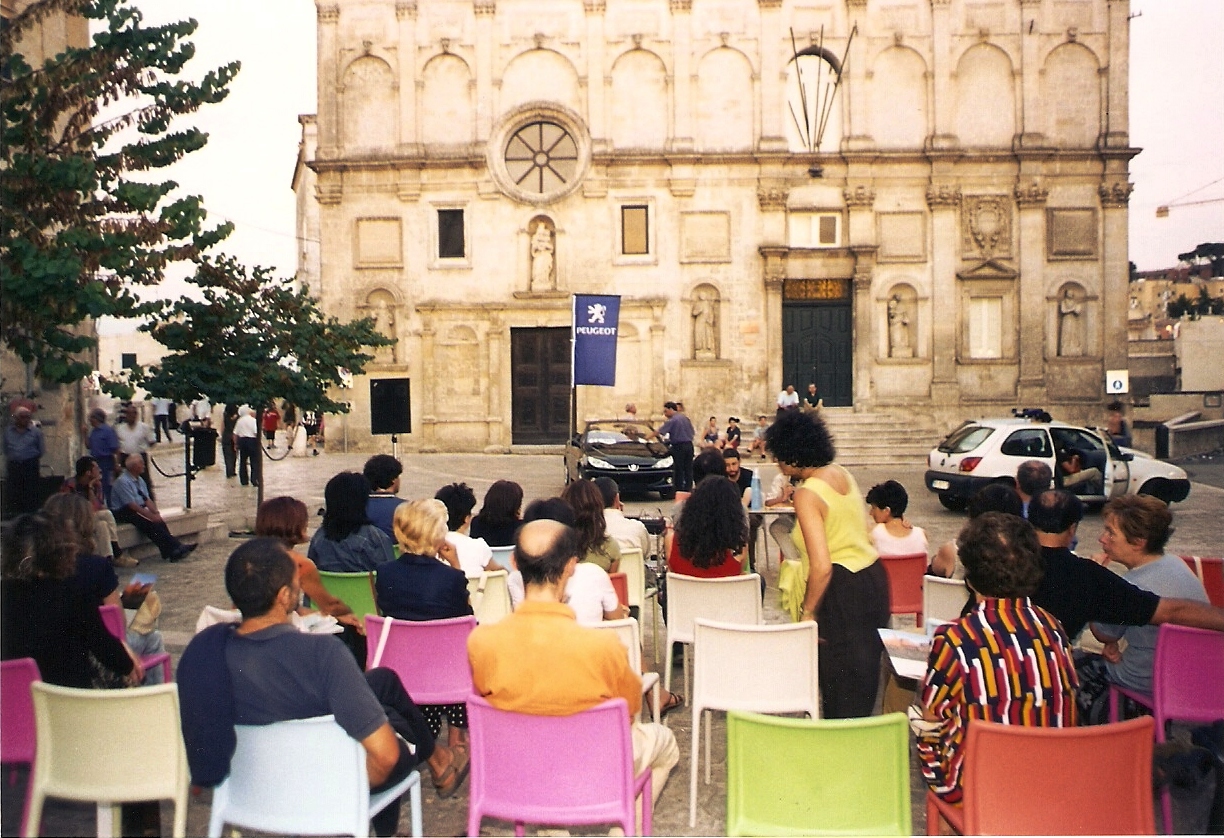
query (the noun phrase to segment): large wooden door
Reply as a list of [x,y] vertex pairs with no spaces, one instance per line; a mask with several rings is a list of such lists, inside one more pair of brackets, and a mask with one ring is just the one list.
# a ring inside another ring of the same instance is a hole
[[566,441],[569,431],[569,407],[571,371],[570,327],[554,328],[524,328],[511,330],[512,398],[512,444],[560,444]]
[[852,404],[853,366],[853,329],[850,303],[840,301],[828,303],[783,303],[783,385],[794,384],[798,392],[805,393],[808,383],[815,382],[826,406],[847,406]]

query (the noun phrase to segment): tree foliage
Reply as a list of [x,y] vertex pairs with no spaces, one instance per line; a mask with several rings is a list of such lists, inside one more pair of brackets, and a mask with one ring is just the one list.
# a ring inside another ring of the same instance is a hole
[[[172,197],[177,184],[156,174],[206,143],[207,136],[196,128],[176,128],[175,118],[193,113],[202,105],[221,101],[239,67],[237,61],[207,73],[198,82],[178,78],[195,49],[186,39],[196,28],[194,19],[161,26],[143,26],[141,13],[125,0],[37,0],[0,28],[0,110],[2,114],[0,198],[0,325],[5,343],[46,381],[71,382],[92,370],[78,355],[96,343],[78,327],[86,320],[103,316],[136,317],[154,308],[139,301],[134,288],[161,283],[169,264],[195,258],[230,232],[230,224],[207,228],[200,197]],[[72,47],[33,68],[19,51],[23,35],[35,35],[41,23],[58,14],[105,22],[86,48]]]

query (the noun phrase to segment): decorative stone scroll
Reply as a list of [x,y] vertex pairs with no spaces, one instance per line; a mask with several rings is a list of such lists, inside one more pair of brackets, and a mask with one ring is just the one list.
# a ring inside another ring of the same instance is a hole
[[933,208],[940,207],[945,208],[959,206],[962,200],[961,190],[956,186],[948,184],[931,184],[926,190],[926,200],[929,207]]
[[757,191],[758,203],[762,211],[781,211],[786,209],[789,192],[786,188],[780,187],[768,187],[760,186]]
[[963,199],[962,230],[963,249],[966,256],[990,260],[996,257],[1006,257],[1010,255],[1012,232],[1012,209],[1010,200],[1000,195],[969,196]]
[[875,199],[875,191],[867,186],[860,184],[852,189],[848,188],[843,190],[843,195],[847,206],[853,208],[869,208],[873,206]]
[[1039,180],[1035,180],[1027,186],[1017,185],[1014,191],[1015,198],[1018,204],[1022,207],[1028,207],[1039,206],[1043,204],[1047,201],[1049,190],[1042,185]]
[[1123,181],[1118,181],[1111,184],[1101,184],[1099,191],[1102,205],[1109,207],[1123,207],[1127,205],[1130,195],[1134,188],[1134,184]]

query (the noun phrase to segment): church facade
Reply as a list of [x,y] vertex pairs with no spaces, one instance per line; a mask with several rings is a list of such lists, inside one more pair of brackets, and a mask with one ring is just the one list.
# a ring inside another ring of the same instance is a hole
[[1128,1],[1117,0],[318,0],[318,114],[304,116],[296,178],[302,278],[338,318],[370,317],[396,340],[354,381],[348,439],[370,445],[371,381],[407,380],[412,431],[402,441],[415,450],[492,450],[565,441],[569,428],[571,294],[620,295],[617,385],[577,388],[577,419],[618,416],[628,401],[657,416],[665,399],[682,399],[693,417],[769,414],[781,387],[816,383],[826,407],[915,418],[933,427],[1037,405],[1061,418],[1087,420],[1100,414],[1106,370],[1126,369],[1128,162]]

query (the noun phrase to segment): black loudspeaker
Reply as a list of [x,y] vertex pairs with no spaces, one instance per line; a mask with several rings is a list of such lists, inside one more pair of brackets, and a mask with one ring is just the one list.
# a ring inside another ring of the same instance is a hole
[[410,386],[410,379],[370,379],[371,434],[378,435],[411,433]]

